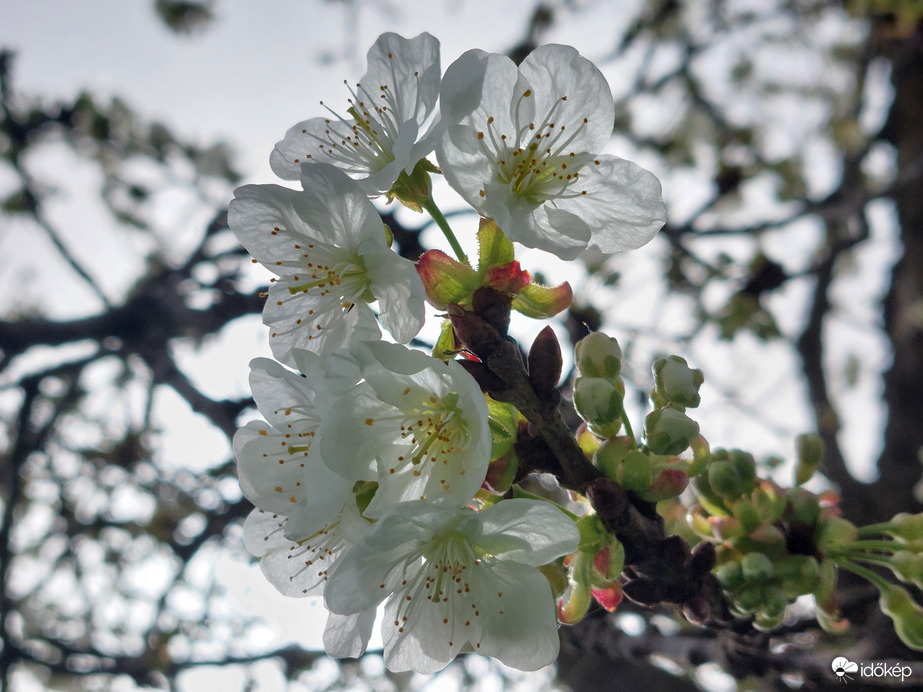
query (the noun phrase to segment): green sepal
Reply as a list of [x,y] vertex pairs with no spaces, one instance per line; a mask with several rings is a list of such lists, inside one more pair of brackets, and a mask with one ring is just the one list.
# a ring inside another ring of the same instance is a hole
[[573,292],[569,283],[565,282],[557,287],[548,287],[533,283],[525,286],[513,299],[511,308],[527,317],[538,319],[547,319],[561,312],[570,306],[573,298]]
[[417,262],[417,271],[424,285],[428,301],[437,309],[444,310],[452,303],[462,303],[469,299],[481,284],[481,278],[477,272],[469,266],[454,259],[441,250],[429,250],[423,254]]
[[459,349],[455,339],[454,331],[450,320],[444,319],[441,325],[440,334],[435,343],[432,352],[433,357],[445,361],[453,360]]
[[493,219],[481,218],[477,234],[478,246],[478,272],[482,275],[491,268],[506,265],[515,260],[515,253],[513,244],[501,231]]

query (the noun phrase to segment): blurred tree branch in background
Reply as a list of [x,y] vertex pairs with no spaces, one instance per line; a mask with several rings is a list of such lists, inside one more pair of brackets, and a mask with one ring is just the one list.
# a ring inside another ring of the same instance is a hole
[[[258,624],[230,608],[213,566],[219,554],[241,555],[240,524],[251,506],[240,494],[229,441],[252,401],[211,395],[182,358],[226,336],[237,320],[255,320],[263,304],[248,258],[227,227],[225,207],[238,176],[228,146],[192,144],[118,100],[103,102],[87,92],[68,102],[50,102],[16,84],[15,54],[0,56],[0,154],[5,183],[0,212],[4,236],[15,232],[37,248],[28,268],[5,267],[6,282],[23,287],[0,322],[0,689],[16,689],[17,675],[51,689],[108,689],[127,677],[135,686],[176,689],[182,672],[211,664],[242,667],[274,660],[284,678],[326,688],[410,689],[420,681],[345,661],[335,683],[312,676],[326,657],[293,645],[267,651],[249,636]],[[778,368],[772,388],[795,387],[826,446],[823,474],[840,493],[845,517],[869,522],[920,509],[923,389],[923,28],[918,2],[800,0],[754,3],[652,1],[641,3],[600,62],[623,76],[616,88],[615,151],[637,152],[663,180],[671,216],[659,239],[656,304],[613,313],[611,307],[629,299],[637,278],[618,258],[585,258],[588,280],[564,323],[573,340],[604,324],[626,336],[626,356],[641,364],[668,347],[745,362],[754,370]],[[626,603],[612,616],[602,612],[563,632],[558,681],[576,690],[608,689],[616,675],[628,689],[708,689],[700,671],[722,669],[742,681],[741,688],[832,687],[828,664],[838,653],[866,660],[914,656],[899,644],[869,591],[846,580],[843,606],[854,627],[836,639],[806,619],[752,640],[708,632]],[[157,402],[164,398],[223,437],[222,459],[192,471],[163,458]],[[592,16],[594,2],[538,3],[520,41],[504,48],[518,61],[574,18]],[[705,366],[706,381],[728,399],[726,429],[753,419],[771,428],[766,391],[751,397],[729,363],[727,377]],[[91,185],[101,229],[90,229],[56,210],[74,194],[46,174],[50,166],[70,167]],[[156,1],[157,16],[174,31],[191,34],[209,29],[215,3]],[[875,482],[862,482],[851,473],[847,427],[882,438]],[[872,383],[870,398],[886,412],[883,428],[847,418],[851,390],[861,377]],[[403,254],[413,260],[421,253],[420,232],[392,213],[386,219]],[[880,339],[885,358],[870,358],[863,341],[849,342],[851,333]],[[467,660],[451,667],[459,686],[471,685],[475,668]],[[187,214],[179,221],[160,212],[178,200]],[[64,291],[60,310],[35,297]],[[635,371],[639,398],[648,391],[644,372]],[[67,313],[72,296],[84,307]],[[113,270],[100,273],[100,254]]]

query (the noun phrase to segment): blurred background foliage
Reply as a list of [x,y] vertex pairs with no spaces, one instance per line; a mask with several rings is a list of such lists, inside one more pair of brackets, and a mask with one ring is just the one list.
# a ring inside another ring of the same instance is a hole
[[[223,347],[245,361],[264,334],[257,333],[260,281],[226,225],[226,205],[239,179],[231,146],[194,144],[121,101],[83,93],[68,102],[50,100],[16,80],[16,55],[0,51],[0,234],[28,231],[29,264],[5,264],[0,281],[13,306],[0,320],[0,688],[12,690],[201,689],[183,675],[198,669],[235,672],[228,689],[291,689],[424,689],[436,681],[386,672],[374,652],[358,662],[336,662],[297,644],[266,648],[265,623],[240,611],[225,591],[215,564],[227,557],[244,562],[240,526],[251,506],[239,493],[229,440],[252,405],[244,387],[236,397],[211,392],[195,371]],[[844,515],[861,524],[920,509],[923,383],[923,4],[917,0],[768,0],[761,2],[650,0],[639,3],[598,62],[611,81],[617,105],[613,150],[654,170],[663,181],[671,220],[643,257],[582,257],[574,305],[558,327],[573,340],[598,327],[618,336],[627,354],[627,375],[640,401],[651,387],[645,363],[663,352],[682,353],[706,373],[701,425],[712,444],[747,446],[763,456],[767,473],[790,474],[791,439],[813,429],[825,439],[824,482],[840,490]],[[838,654],[858,661],[908,657],[877,610],[875,593],[844,579],[844,610],[854,626],[838,639],[819,632],[812,620],[795,619],[773,636],[744,642],[689,627],[670,613],[623,606],[614,616],[595,612],[577,627],[562,629],[562,656],[554,673],[527,677],[472,656],[454,663],[437,681],[455,689],[548,688],[640,690],[822,688],[834,685],[828,663]],[[492,46],[519,60],[568,25],[590,22],[601,0],[538,1],[516,45]],[[158,21],[193,42],[233,6],[217,1],[154,0]],[[419,219],[394,213],[385,216],[403,253],[415,260],[421,247]],[[170,443],[163,409],[197,423],[193,462]],[[105,275],[88,268],[89,252],[112,257]],[[53,310],[31,297],[36,292],[64,292]],[[97,306],[86,314],[67,310],[71,294]],[[193,241],[178,242],[175,230],[197,228]],[[72,201],[82,196],[96,205],[88,210]],[[65,182],[83,192],[62,193]]]

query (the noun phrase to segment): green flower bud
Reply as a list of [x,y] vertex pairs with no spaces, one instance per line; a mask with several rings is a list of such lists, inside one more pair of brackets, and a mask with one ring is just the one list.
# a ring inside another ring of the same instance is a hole
[[893,620],[896,632],[902,641],[909,647],[918,651],[923,650],[923,610],[913,599],[907,590],[899,586],[891,584],[882,584],[879,588],[881,589],[880,606],[882,611]]
[[[819,564],[819,579],[813,593],[818,608],[829,615],[836,615],[838,609],[835,590],[837,578],[837,566],[830,560],[822,560]],[[833,620],[830,624],[835,625],[837,621]],[[826,623],[820,622],[823,626]]]
[[787,493],[788,507],[788,512],[792,522],[808,526],[812,526],[817,522],[820,512],[820,506],[817,496],[807,490],[799,489],[793,489]]
[[744,615],[752,614],[758,610],[762,603],[763,597],[763,588],[758,584],[749,584],[740,589],[734,596],[734,603]]
[[803,555],[788,555],[779,558],[773,562],[776,576],[780,581],[786,598],[793,599],[801,595],[813,593],[819,584],[820,576],[820,568],[816,559],[812,557]]
[[679,469],[665,468],[655,477],[648,488],[638,493],[642,499],[651,502],[657,502],[678,496],[683,493],[688,485],[689,479],[686,473]]
[[888,565],[894,574],[900,579],[905,582],[912,583],[919,588],[923,588],[923,555],[915,553],[905,550],[901,550],[894,553],[890,558]]
[[651,399],[659,409],[671,403],[684,407],[697,407],[700,402],[699,388],[704,381],[704,377],[701,370],[690,368],[685,360],[678,356],[673,355],[660,358],[653,364],[654,388],[651,394]]
[[923,539],[923,513],[911,515],[906,513],[901,513],[894,516],[889,523],[889,528],[885,531],[895,537],[905,541],[913,541]]
[[788,600],[779,588],[769,588],[764,591],[764,597],[762,606],[760,610],[760,614],[770,619],[774,619],[784,615]]
[[593,456],[593,461],[595,465],[604,475],[612,480],[619,481],[619,468],[623,459],[634,449],[631,439],[625,436],[604,440],[596,450]]
[[754,627],[759,630],[766,632],[774,630],[781,626],[784,622],[784,610],[777,615],[768,615],[765,611],[761,610],[756,616],[754,620]]
[[618,387],[610,380],[599,377],[579,377],[575,380],[573,396],[575,407],[582,418],[591,426],[603,428],[620,422],[624,390],[624,386]]
[[741,559],[741,565],[745,580],[749,582],[762,582],[767,580],[773,575],[774,571],[773,565],[770,559],[764,554],[757,552],[749,552]]
[[762,523],[761,519],[754,505],[749,498],[744,497],[734,502],[731,506],[733,516],[740,520],[744,527],[748,532],[753,530]]
[[622,354],[621,349],[616,339],[601,332],[593,332],[582,339],[575,345],[575,364],[578,371],[581,375],[591,377],[601,377],[614,380],[620,373]]
[[742,586],[744,582],[744,578],[740,562],[736,561],[731,561],[719,566],[715,574],[722,588],[728,591],[732,591]]
[[627,490],[642,491],[650,487],[653,481],[652,465],[648,456],[639,451],[633,451],[625,456],[619,467],[617,480],[621,486]]
[[[711,487],[716,493],[726,500],[733,500],[752,493],[754,489],[756,478],[755,462],[752,456],[739,450],[732,450],[728,453],[717,449],[707,470],[708,480]],[[719,456],[719,451],[724,452]]]
[[738,518],[733,517],[723,516],[713,516],[709,518],[709,524],[714,535],[724,541],[726,541],[746,535],[746,530]]
[[795,485],[800,485],[808,481],[820,465],[823,459],[824,447],[822,438],[816,434],[809,433],[798,436],[796,440],[797,459],[795,469]]
[[646,416],[644,425],[645,437],[648,446],[655,454],[672,455],[678,455],[688,448],[693,439],[699,434],[699,425],[680,410],[670,407],[666,407],[652,412]]
[[830,517],[819,526],[817,533],[816,542],[818,547],[822,552],[826,552],[830,549],[839,546],[846,545],[855,541],[857,536],[857,530],[854,524],[843,518],[839,517]]
[[763,523],[772,524],[779,520],[787,504],[786,499],[779,488],[772,481],[763,480],[752,494],[751,499],[754,507],[760,519]]

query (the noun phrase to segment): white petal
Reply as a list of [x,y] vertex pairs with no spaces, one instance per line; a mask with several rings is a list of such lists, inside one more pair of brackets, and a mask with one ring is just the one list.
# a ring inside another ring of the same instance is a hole
[[[569,132],[580,129],[579,135],[569,146],[576,151],[599,151],[605,144],[612,133],[614,114],[614,106],[609,86],[604,76],[594,64],[580,55],[576,49],[570,46],[547,44],[539,47],[528,55],[520,67],[520,72],[528,81],[534,92],[536,117],[541,117],[555,107],[554,118],[555,124],[564,124]],[[567,101],[560,102],[563,96]]]
[[459,530],[471,533],[471,540],[487,553],[501,560],[510,560],[533,566],[540,566],[576,550],[581,538],[573,520],[549,502],[525,499],[509,499],[500,502],[472,516]]
[[548,581],[538,570],[518,563],[504,561],[492,565],[489,572],[489,583],[477,585],[479,605],[481,611],[482,629],[480,642],[471,642],[476,652],[496,658],[507,666],[526,671],[536,670],[554,662],[559,652],[559,642],[555,603]]
[[284,536],[287,521],[284,517],[257,509],[249,515],[244,527],[245,543],[249,552],[261,557],[260,568],[266,579],[284,595],[292,597],[301,597],[321,594],[326,583],[326,574],[336,561],[336,541],[329,542],[320,537],[316,540],[299,543],[288,540]]
[[597,156],[600,165],[588,166],[581,171],[579,189],[586,190],[587,194],[568,200],[559,201],[558,206],[563,210],[572,212],[594,230],[588,247],[595,247],[606,253],[620,252],[638,248],[650,241],[662,227],[666,220],[666,212],[659,180],[652,173],[632,162],[609,155]]
[[410,569],[418,562],[419,548],[447,523],[455,519],[455,512],[427,503],[415,502],[395,507],[393,512],[379,520],[365,536],[344,555],[325,592],[325,600],[329,610],[342,614],[356,613],[375,606],[389,596],[400,585],[405,568]]
[[293,202],[296,210],[302,218],[316,226],[325,241],[341,247],[356,248],[361,241],[374,237],[381,248],[386,247],[386,239],[381,218],[367,197],[353,180],[336,167],[324,164],[317,164],[302,167],[301,177],[304,193],[296,197]]
[[331,134],[331,127],[347,129],[356,121],[350,120],[345,123],[334,122],[328,117],[316,117],[298,123],[289,129],[282,140],[277,142],[270,156],[270,165],[273,172],[284,180],[299,180],[301,176],[301,169],[304,164],[317,163],[337,164],[337,157],[328,151]]
[[357,658],[365,652],[370,638],[376,615],[376,609],[372,608],[365,611],[348,615],[340,615],[329,611],[327,621],[323,635],[323,642],[326,653],[331,656],[341,658]]
[[236,189],[234,199],[230,202],[228,212],[228,224],[240,242],[257,261],[274,270],[278,261],[292,254],[293,242],[300,242],[314,233],[313,228],[294,210],[295,199],[301,192],[274,185],[247,185]]
[[424,309],[425,291],[422,282],[413,264],[389,249],[362,255],[369,276],[371,292],[378,298],[381,309],[379,316],[383,325],[398,343],[407,343],[420,331],[425,319]]
[[397,103],[400,122],[412,121],[421,125],[434,108],[439,94],[440,74],[439,40],[425,32],[411,39],[406,39],[394,33],[382,33],[368,52],[368,70],[359,83],[377,89],[384,84],[393,91]]

